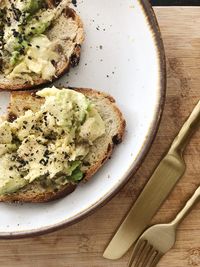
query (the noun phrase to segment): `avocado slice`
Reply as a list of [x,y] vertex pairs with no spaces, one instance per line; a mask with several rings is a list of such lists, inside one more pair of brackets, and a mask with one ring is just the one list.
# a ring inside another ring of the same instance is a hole
[[[40,0],[27,0],[23,1],[19,0],[19,5],[17,5],[18,9],[22,12],[23,16],[23,22],[20,21],[18,26],[10,37],[6,42],[5,50],[11,53],[10,64],[11,66],[15,66],[20,60],[22,55],[24,55],[28,46],[28,42],[36,35],[39,35],[45,32],[45,31],[50,25],[54,17],[54,12],[47,10],[41,10],[44,5],[44,1]],[[0,18],[4,15],[2,10],[0,13]],[[0,29],[0,37],[3,36],[3,31],[1,35],[1,30]],[[39,11],[37,15],[37,11]],[[0,25],[1,27],[1,22]]]
[[26,184],[27,186],[28,181],[24,180],[26,179],[20,178],[18,177],[17,179],[16,177],[13,179],[8,179],[4,185],[0,187],[0,195],[10,194],[16,192],[20,189],[24,187]]
[[82,180],[84,175],[80,168],[80,166],[78,167],[73,171],[71,176],[69,177],[68,178],[69,181],[77,182]]
[[39,35],[45,32],[46,30],[50,25],[55,16],[54,12],[47,10],[46,10],[38,16],[32,18],[29,22],[27,26],[26,25],[25,34],[26,38],[31,38],[32,36]]
[[36,12],[42,8],[43,2],[44,1],[38,0],[26,0],[25,3],[23,10],[24,11],[31,14],[35,14]]
[[22,54],[23,56],[24,51],[26,50],[28,46],[28,42],[26,40],[20,41],[19,38],[17,38],[15,39],[14,48],[14,52],[13,50],[10,60],[11,67],[12,66],[16,65],[20,60]]
[[10,59],[10,65],[12,66],[16,65],[19,61],[20,55],[19,51],[14,51],[12,54],[11,58]]

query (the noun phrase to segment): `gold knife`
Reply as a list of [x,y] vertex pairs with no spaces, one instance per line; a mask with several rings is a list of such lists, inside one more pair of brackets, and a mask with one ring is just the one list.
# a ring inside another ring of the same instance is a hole
[[166,156],[161,161],[133,206],[125,219],[119,228],[104,252],[103,257],[113,260],[118,259],[124,255],[146,228],[157,211],[177,182],[182,175],[184,174],[186,167],[183,157],[184,150],[192,135],[199,126],[200,124],[200,100],[192,112],[192,113],[181,129],[171,146]]

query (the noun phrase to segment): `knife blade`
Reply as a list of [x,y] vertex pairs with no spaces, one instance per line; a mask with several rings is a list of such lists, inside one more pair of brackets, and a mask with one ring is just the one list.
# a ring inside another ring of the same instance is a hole
[[186,167],[183,157],[184,150],[192,135],[199,126],[200,122],[200,100],[185,123],[172,144],[166,156],[161,161],[133,206],[123,222],[112,239],[104,252],[103,257],[108,259],[115,260],[122,257],[139,237],[148,225],[153,217],[169,194],[179,179],[181,178],[185,171]]

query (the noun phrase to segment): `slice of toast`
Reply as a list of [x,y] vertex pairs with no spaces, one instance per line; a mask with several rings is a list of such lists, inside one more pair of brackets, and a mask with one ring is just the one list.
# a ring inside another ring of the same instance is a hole
[[[66,7],[58,18],[54,21],[52,25],[44,34],[49,38],[50,41],[54,41],[59,40],[59,44],[58,51],[62,56],[58,62],[54,62],[54,66],[56,70],[55,76],[49,81],[48,80],[44,80],[39,76],[35,74],[32,78],[33,78],[33,84],[29,81],[20,78],[8,79],[5,74],[0,72],[0,90],[19,90],[30,89],[38,86],[43,84],[47,84],[55,80],[61,76],[65,73],[69,71],[70,67],[74,67],[78,65],[80,58],[81,49],[81,45],[84,40],[84,33],[83,24],[80,18],[75,11],[71,7]],[[53,8],[57,6],[62,0],[57,1],[51,0],[46,0],[49,8]]]
[[[114,100],[110,95],[90,89],[74,89],[82,93],[89,98],[96,108],[105,122],[106,128],[106,133],[101,137],[96,140],[91,148],[89,153],[85,159],[85,161],[89,163],[84,169],[85,175],[84,181],[89,180],[99,169],[106,161],[111,156],[114,146],[120,143],[124,135],[125,127],[126,124],[121,112],[116,105]],[[44,189],[37,180],[17,192],[7,195],[1,196],[0,201],[7,202],[45,202],[57,199],[70,194],[76,188],[77,184],[69,184],[65,186],[60,190],[55,192],[50,189]],[[29,109],[35,112],[39,109],[44,100],[36,96],[35,91],[18,91],[12,92],[10,104],[8,111],[7,120],[11,122],[21,115],[22,115]]]

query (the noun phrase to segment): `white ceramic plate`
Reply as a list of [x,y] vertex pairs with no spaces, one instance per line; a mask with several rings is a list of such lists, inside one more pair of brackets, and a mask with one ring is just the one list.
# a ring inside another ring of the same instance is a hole
[[[9,238],[43,233],[74,222],[78,220],[102,204],[117,192],[122,185],[127,181],[129,176],[137,169],[148,150],[156,133],[162,110],[165,92],[165,67],[164,52],[159,32],[153,12],[147,1],[131,0],[117,0],[113,1],[101,0],[79,0],[77,4],[77,9],[80,13],[85,25],[86,39],[82,49],[82,58],[79,66],[55,83],[58,85],[94,88],[107,92],[115,98],[127,121],[127,129],[124,142],[116,148],[112,157],[100,171],[86,184],[81,184],[74,193],[58,201],[46,204],[27,204],[21,205],[0,203],[1,220],[0,225],[0,237]],[[8,93],[0,92],[0,100],[1,112],[5,111],[9,97]]]

